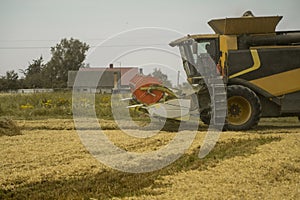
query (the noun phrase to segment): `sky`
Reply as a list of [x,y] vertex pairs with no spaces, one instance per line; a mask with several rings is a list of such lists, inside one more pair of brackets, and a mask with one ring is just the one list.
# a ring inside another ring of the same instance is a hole
[[55,46],[61,39],[73,37],[88,44],[90,48],[85,62],[93,66],[107,66],[108,62],[120,67],[129,66],[143,66],[146,72],[151,72],[153,67],[158,66],[174,80],[181,64],[178,55],[178,49],[169,47],[168,42],[187,34],[214,33],[206,23],[211,19],[229,17],[240,17],[246,10],[251,10],[255,16],[282,15],[283,17],[276,30],[300,30],[299,14],[300,0],[228,0],[224,1],[214,0],[114,0],[0,0],[0,76],[5,74],[9,70],[15,70],[26,69],[32,60],[43,56],[45,63],[51,58],[50,47]]

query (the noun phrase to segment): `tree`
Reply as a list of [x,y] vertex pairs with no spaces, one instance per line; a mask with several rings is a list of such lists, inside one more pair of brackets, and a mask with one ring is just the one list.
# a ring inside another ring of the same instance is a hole
[[25,76],[24,83],[23,83],[25,87],[30,88],[41,88],[45,87],[44,83],[45,75],[43,72],[45,66],[43,63],[43,59],[41,55],[39,59],[33,60],[33,63],[29,63],[29,65],[27,69],[22,71],[22,72]]
[[19,88],[18,78],[18,74],[13,70],[9,71],[7,71],[5,76],[2,76],[0,79],[0,90],[3,91],[14,90]]
[[85,43],[83,43],[76,39],[71,38],[70,40],[62,39],[60,43],[53,47],[51,49],[52,58],[46,65],[44,72],[47,76],[47,87],[57,87],[62,88],[67,86],[68,71],[73,70],[80,70],[78,69],[85,66],[84,62],[86,55],[87,50],[88,52],[89,46]]
[[1,77],[0,78],[0,91],[5,91],[6,89],[6,81],[3,76]]
[[169,79],[168,81],[168,76],[166,74],[162,73],[160,69],[155,68],[153,72],[150,74],[149,74],[150,76],[158,78],[161,82],[162,80],[163,85],[167,87],[172,87],[172,85],[170,81]]

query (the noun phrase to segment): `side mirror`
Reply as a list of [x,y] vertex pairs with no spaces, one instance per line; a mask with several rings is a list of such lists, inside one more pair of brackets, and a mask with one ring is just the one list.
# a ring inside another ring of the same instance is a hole
[[198,52],[198,43],[194,42],[192,44],[192,50],[193,54],[197,54]]

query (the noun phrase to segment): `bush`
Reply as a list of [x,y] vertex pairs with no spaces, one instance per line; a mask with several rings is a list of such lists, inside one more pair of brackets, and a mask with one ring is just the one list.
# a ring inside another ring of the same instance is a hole
[[0,111],[0,115],[10,117],[8,118],[23,119],[31,119],[43,117],[51,117],[66,118],[70,118],[72,111],[71,109],[72,95],[70,92],[55,92],[53,93],[45,93],[23,94],[10,94],[0,95],[0,103],[1,107]]
[[[53,92],[51,93],[44,93],[22,94],[0,94],[0,116],[4,116],[9,118],[18,119],[25,119],[48,118],[72,118],[72,92]],[[78,105],[81,107],[74,107],[74,109],[78,109],[77,112],[82,112],[83,115],[86,115],[88,109],[95,109],[97,117],[103,119],[113,119],[111,104],[111,94],[96,94],[94,104],[87,99],[83,97],[76,100]],[[133,118],[141,118],[140,114],[136,112],[132,109],[130,113]],[[125,104],[119,103],[113,106],[119,106],[123,108]],[[120,116],[126,114],[121,112]]]
[[[22,94],[0,94],[0,116],[3,116],[15,119],[31,119],[44,117],[63,118],[72,118],[72,92],[54,92],[52,93],[44,93]],[[97,94],[95,98],[95,106],[97,115],[107,119],[112,117],[110,104],[111,104],[110,94]],[[79,100],[88,107],[94,108],[89,102],[85,102],[83,98]],[[86,111],[86,108],[83,108],[83,111]]]

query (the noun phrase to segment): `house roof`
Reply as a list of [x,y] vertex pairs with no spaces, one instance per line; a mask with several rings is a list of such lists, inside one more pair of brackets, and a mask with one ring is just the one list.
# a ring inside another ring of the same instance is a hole
[[[69,71],[68,74],[68,86],[71,87],[75,84],[74,83],[76,78],[76,84],[77,86],[86,87],[95,87],[96,84],[99,87],[113,87],[114,85],[114,73],[118,73],[118,81],[120,81],[120,86],[129,86],[129,82],[138,72],[139,74],[139,69],[136,67],[122,67],[110,68],[98,67],[95,67],[91,68],[82,68],[78,71]],[[98,80],[98,84],[93,83]],[[80,74],[80,76],[76,75]]]

